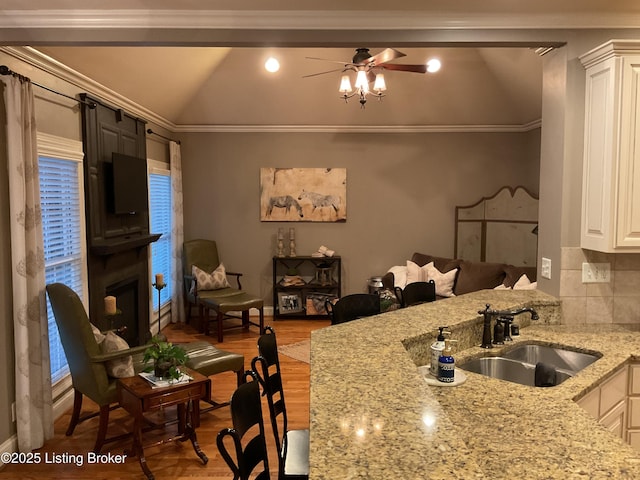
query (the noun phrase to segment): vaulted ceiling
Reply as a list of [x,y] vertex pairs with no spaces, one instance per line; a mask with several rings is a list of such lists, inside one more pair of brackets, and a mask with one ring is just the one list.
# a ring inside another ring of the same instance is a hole
[[[3,0],[0,10],[0,45],[28,45],[150,110],[177,129],[187,130],[215,126],[376,126],[409,128],[413,126],[510,126],[524,129],[540,120],[542,59],[534,50],[535,46],[561,45],[568,30],[578,28],[629,28],[640,23],[640,3],[635,0],[542,0],[530,2],[460,0],[445,3],[437,0],[398,0],[392,3],[375,0],[304,2],[297,0],[223,0],[215,2],[213,11],[210,0],[110,0],[108,10],[102,0]],[[354,98],[346,105],[337,92],[341,72],[305,78],[309,74],[337,68],[335,64],[305,57],[350,61],[356,47],[370,47],[373,54],[389,46],[408,54],[397,63],[421,63],[434,56],[442,60],[442,70],[432,75],[385,71],[388,90],[381,103],[372,98],[362,110]],[[280,60],[281,70],[269,75],[262,66],[271,54]]]

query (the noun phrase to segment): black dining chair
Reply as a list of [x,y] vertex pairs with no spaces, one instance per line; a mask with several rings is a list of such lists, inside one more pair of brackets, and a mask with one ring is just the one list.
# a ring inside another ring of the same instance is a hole
[[258,340],[258,356],[253,359],[251,365],[263,389],[263,394],[267,399],[272,427],[279,461],[278,472],[278,480],[303,480],[308,479],[309,471],[309,429],[289,430],[287,414],[275,332],[271,327],[266,327],[266,332]]
[[335,304],[329,301],[325,302],[325,308],[330,317],[332,325],[343,323],[364,317],[375,315],[381,313],[380,298],[377,293],[359,293],[357,294],[352,294],[341,297]]
[[433,280],[426,282],[413,282],[406,285],[404,289],[395,286],[395,294],[400,304],[401,308],[422,303],[432,302],[436,300],[436,295],[435,284]]
[[[233,428],[227,428],[220,431],[217,436],[216,441],[219,452],[233,473],[233,480],[247,480],[251,477],[257,480],[270,480],[270,476],[260,393],[259,383],[254,372],[246,372],[246,376],[251,378],[251,380],[239,386],[233,394],[230,401],[230,406]],[[251,476],[257,468],[263,469],[255,477]],[[232,447],[227,447],[228,442],[224,443],[228,436],[231,440]]]

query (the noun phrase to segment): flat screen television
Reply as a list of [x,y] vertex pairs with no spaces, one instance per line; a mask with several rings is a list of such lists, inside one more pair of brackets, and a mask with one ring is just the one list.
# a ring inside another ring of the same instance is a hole
[[148,212],[148,193],[147,164],[146,159],[112,152],[112,177],[113,181],[111,209],[114,214],[133,214],[143,212]]

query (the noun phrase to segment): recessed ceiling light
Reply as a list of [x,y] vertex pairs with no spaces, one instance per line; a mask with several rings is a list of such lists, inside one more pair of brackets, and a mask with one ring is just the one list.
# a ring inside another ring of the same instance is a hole
[[441,64],[440,60],[436,58],[433,58],[428,61],[427,62],[427,71],[430,73],[434,73],[440,70],[441,66]]
[[274,73],[278,71],[280,67],[279,61],[275,58],[271,57],[266,60],[265,65],[265,69],[269,72]]

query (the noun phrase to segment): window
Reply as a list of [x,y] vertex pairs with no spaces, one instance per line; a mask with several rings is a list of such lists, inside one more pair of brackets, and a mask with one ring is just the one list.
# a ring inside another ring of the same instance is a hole
[[[172,266],[172,195],[170,171],[166,169],[168,165],[157,162],[150,161],[149,188],[149,202],[150,232],[156,234],[160,233],[161,237],[155,242],[151,244],[151,260],[152,276],[159,273],[163,274],[166,286],[160,292],[160,302],[162,306],[171,301],[173,284],[170,282]],[[152,290],[154,310],[156,310],[158,305],[157,290]]]
[[[45,271],[46,283],[61,282],[72,288],[82,299],[86,299],[86,266],[82,172],[82,149],[77,142],[66,141],[55,137],[38,134],[40,192],[44,243]],[[68,365],[60,340],[54,316],[47,298],[47,310],[52,383],[60,382],[68,373]]]

